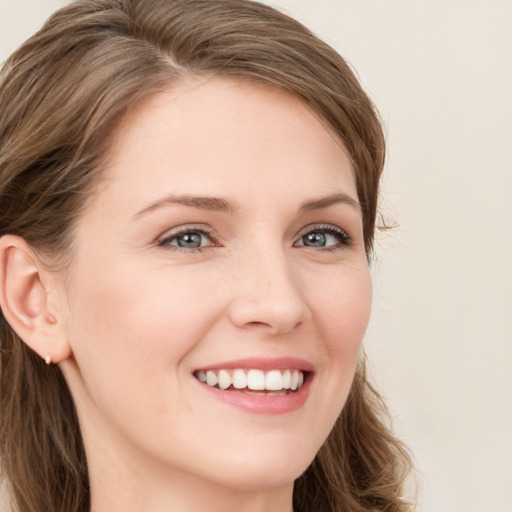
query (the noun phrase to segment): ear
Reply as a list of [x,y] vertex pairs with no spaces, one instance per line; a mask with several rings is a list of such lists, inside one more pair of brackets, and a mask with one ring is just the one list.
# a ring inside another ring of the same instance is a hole
[[0,307],[5,318],[12,328],[25,343],[43,359],[50,357],[52,361],[57,363],[71,356],[71,349],[63,325],[62,308],[56,308],[55,301],[49,301],[50,286],[55,278],[41,262],[34,250],[20,237],[12,235],[6,235],[0,238]]

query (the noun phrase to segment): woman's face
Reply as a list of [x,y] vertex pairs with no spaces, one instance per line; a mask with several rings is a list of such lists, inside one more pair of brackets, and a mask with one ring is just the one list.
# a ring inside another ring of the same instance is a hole
[[343,148],[304,104],[284,91],[241,81],[209,78],[156,95],[135,110],[121,125],[103,181],[77,225],[73,259],[64,284],[67,312],[63,325],[74,355],[61,365],[76,402],[92,474],[104,457],[112,462],[120,458],[145,474],[156,471],[180,474],[242,489],[287,486],[306,469],[330,431],[345,402],[352,381],[371,306],[371,283],[363,242],[362,222],[353,169]]

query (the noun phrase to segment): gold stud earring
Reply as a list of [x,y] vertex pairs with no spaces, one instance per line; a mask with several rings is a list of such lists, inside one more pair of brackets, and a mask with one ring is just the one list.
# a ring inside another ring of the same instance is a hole
[[50,355],[48,354],[45,359],[46,364],[49,365],[52,363],[52,360]]

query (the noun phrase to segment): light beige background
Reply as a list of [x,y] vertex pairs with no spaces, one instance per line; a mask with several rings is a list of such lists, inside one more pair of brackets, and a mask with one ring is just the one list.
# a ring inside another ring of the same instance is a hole
[[[512,512],[512,49],[512,0],[278,0],[270,2],[298,18],[340,51],[356,67],[358,75],[380,109],[388,133],[389,151],[382,209],[389,221],[397,221],[400,227],[391,234],[380,236],[375,266],[375,310],[366,341],[375,379],[387,398],[398,431],[414,453],[418,470],[419,512]],[[0,60],[4,60],[63,0],[0,0]]]

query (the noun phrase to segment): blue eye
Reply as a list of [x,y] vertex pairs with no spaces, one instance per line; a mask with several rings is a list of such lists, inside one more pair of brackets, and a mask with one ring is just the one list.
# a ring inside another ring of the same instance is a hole
[[206,246],[212,245],[211,237],[205,231],[197,229],[186,229],[174,234],[169,235],[159,242],[159,245],[164,246],[175,246],[182,249],[199,249]]
[[350,238],[347,233],[340,229],[332,226],[327,226],[325,227],[321,227],[311,230],[302,236],[296,244],[298,246],[304,246],[314,248],[331,248],[333,249],[341,246],[345,247],[350,244]]

